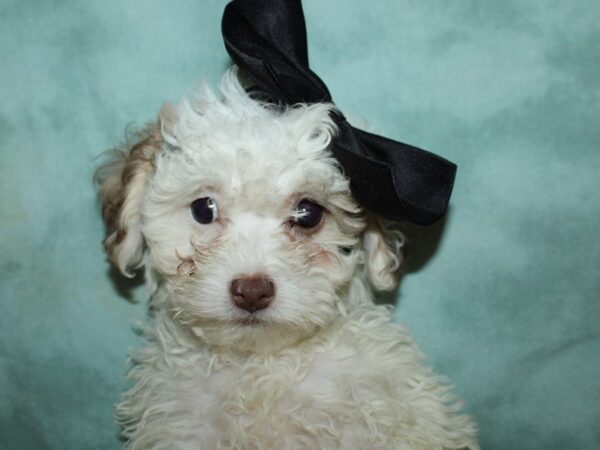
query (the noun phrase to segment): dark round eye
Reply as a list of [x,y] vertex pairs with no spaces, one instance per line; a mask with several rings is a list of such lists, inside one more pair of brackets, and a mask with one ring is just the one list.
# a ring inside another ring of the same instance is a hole
[[202,224],[208,224],[213,222],[217,217],[217,203],[213,198],[209,197],[203,197],[196,200],[192,202],[191,207],[191,211],[193,216],[196,221]]
[[296,207],[293,219],[293,223],[303,228],[313,228],[320,224],[323,214],[323,210],[322,206],[307,199],[302,199]]

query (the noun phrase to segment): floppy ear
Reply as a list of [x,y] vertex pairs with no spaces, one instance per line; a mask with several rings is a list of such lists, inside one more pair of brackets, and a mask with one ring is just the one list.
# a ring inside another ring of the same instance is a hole
[[134,276],[132,269],[139,268],[142,264],[144,249],[144,240],[141,230],[141,207],[147,183],[155,168],[154,162],[156,156],[162,148],[162,140],[158,125],[154,124],[148,126],[142,131],[136,134],[135,143],[127,143],[122,147],[113,151],[109,160],[97,169],[95,176],[95,180],[100,189],[102,212],[105,224],[106,232],[104,247],[111,261],[124,275],[130,278]]
[[363,239],[362,243],[365,256],[365,268],[367,276],[369,280],[375,289],[385,291],[394,289],[398,281],[400,273],[399,269],[403,260],[402,250],[404,246],[405,241],[403,233],[398,228],[398,224],[373,215],[369,215],[367,222],[367,226],[363,233]]

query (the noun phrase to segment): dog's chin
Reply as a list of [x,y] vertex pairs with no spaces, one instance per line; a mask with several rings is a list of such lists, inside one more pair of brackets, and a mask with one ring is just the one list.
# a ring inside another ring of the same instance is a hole
[[217,348],[222,352],[233,353],[271,353],[296,344],[300,341],[314,335],[318,329],[316,325],[312,327],[299,327],[262,318],[258,315],[250,315],[223,321],[204,321],[191,327],[192,332],[210,346]]

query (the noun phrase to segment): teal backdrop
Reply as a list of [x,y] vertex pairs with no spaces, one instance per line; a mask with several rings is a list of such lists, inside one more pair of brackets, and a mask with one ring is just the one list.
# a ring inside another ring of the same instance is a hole
[[[483,449],[600,449],[600,194],[600,3],[596,0],[560,1],[536,0],[375,0],[304,0],[312,68],[326,81],[343,112],[364,117],[382,134],[434,151],[459,164],[457,181],[447,220],[430,230],[409,229],[409,269],[400,286],[396,320],[408,324],[435,370],[449,377],[479,425]],[[102,252],[103,227],[91,178],[99,153],[121,141],[126,127],[153,120],[163,100],[176,101],[204,79],[214,85],[229,63],[219,33],[224,0],[123,1],[115,0],[0,0],[0,448],[9,450],[50,449],[117,449],[121,447],[111,408],[126,386],[127,352],[139,343],[131,324],[146,316],[145,294],[139,284],[114,283]]]

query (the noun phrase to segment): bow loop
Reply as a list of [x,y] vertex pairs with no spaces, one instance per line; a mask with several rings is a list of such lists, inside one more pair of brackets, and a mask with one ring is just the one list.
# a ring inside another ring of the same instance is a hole
[[320,78],[309,69],[305,26],[302,8],[299,0],[284,1],[245,0],[233,1],[226,6],[222,23],[222,32],[226,48],[234,62],[248,73],[265,93],[271,97],[286,104],[304,103],[331,102],[331,97],[327,88]]
[[[406,220],[421,225],[430,225],[445,213],[452,190],[456,171],[454,164],[430,152],[352,127],[345,119],[342,112],[332,113],[339,130],[331,149],[349,178],[354,195],[365,208],[388,219],[396,221]],[[300,0],[233,0],[226,6],[222,23],[222,32],[226,48],[233,61],[250,75],[259,88],[269,97],[288,105],[301,102],[307,103],[332,102],[329,91],[321,79],[309,68],[304,17]]]

